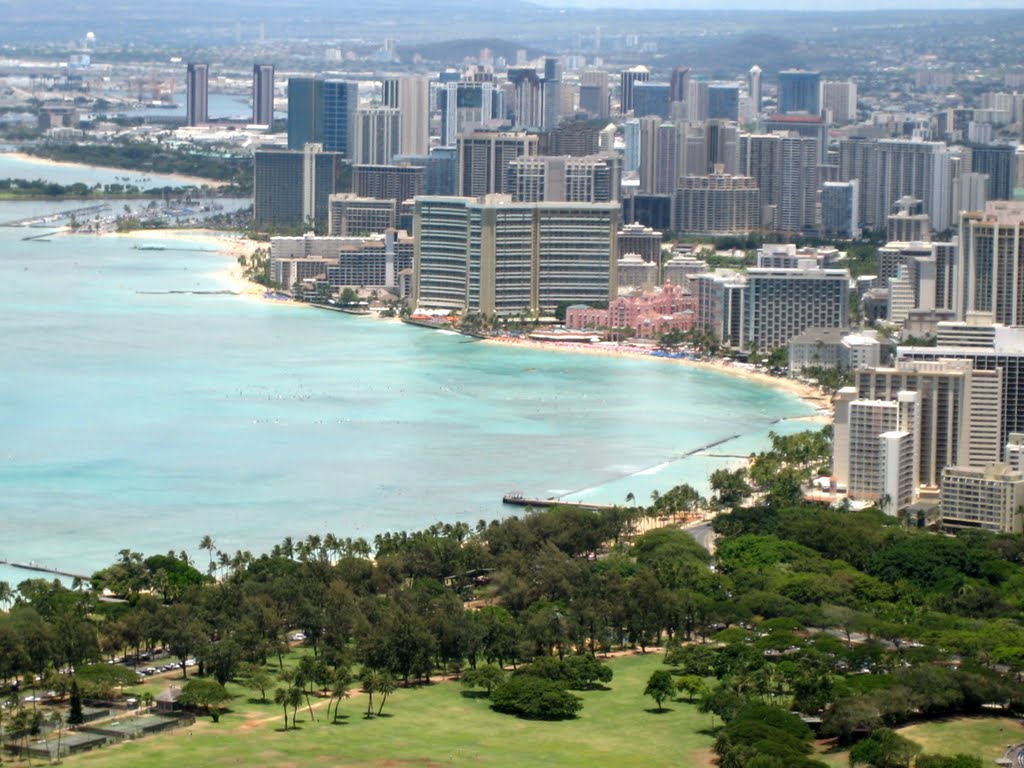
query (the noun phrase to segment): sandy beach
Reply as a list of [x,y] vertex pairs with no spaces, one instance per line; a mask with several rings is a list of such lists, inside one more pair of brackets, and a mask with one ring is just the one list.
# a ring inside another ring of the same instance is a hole
[[[591,344],[537,341],[510,337],[495,337],[482,340],[486,343],[521,346],[550,351],[614,357],[637,357],[664,363],[688,366],[713,371],[784,391],[797,397],[826,412],[830,409],[831,397],[814,386],[796,380],[774,376],[723,360],[694,360],[683,358],[652,357],[647,349],[614,344]],[[804,417],[800,420],[817,423],[830,423],[830,418],[824,413]]]
[[[134,169],[130,169],[107,166],[97,166],[79,163],[59,161],[19,152],[11,152],[4,155],[17,159],[30,162],[45,166],[90,169],[101,169],[122,172],[127,176],[146,176],[147,172]],[[209,187],[214,188],[225,186],[226,182],[174,173],[158,173],[159,176],[172,179],[179,182],[185,186]]]

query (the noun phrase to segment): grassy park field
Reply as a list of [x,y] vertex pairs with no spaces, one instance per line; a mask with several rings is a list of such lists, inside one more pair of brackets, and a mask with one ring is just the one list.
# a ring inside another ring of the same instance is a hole
[[661,653],[619,658],[612,662],[614,677],[607,691],[583,691],[584,707],[577,720],[562,722],[526,721],[491,711],[486,699],[464,696],[462,685],[446,682],[396,691],[388,700],[381,718],[364,719],[367,698],[357,692],[340,707],[344,718],[334,725],[325,721],[326,700],[313,704],[317,720],[311,723],[308,711],[299,709],[299,729],[283,732],[283,710],[272,703],[262,704],[247,690],[229,685],[235,697],[219,724],[201,717],[194,726],[100,750],[67,760],[68,764],[139,768],[190,765],[389,765],[398,763],[497,766],[547,765],[586,766],[602,764],[644,767],[673,764],[701,768],[712,766],[711,716],[698,713],[695,706],[679,701],[668,703],[664,712],[656,714],[654,701],[642,694],[651,671],[662,668]]

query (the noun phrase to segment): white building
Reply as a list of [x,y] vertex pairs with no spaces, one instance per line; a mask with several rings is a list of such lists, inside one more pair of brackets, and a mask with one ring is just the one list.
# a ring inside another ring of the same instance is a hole
[[945,468],[942,478],[941,522],[943,526],[955,528],[979,528],[998,532],[1020,534],[1024,529],[1024,474],[1006,465],[997,463],[981,468],[954,466]]

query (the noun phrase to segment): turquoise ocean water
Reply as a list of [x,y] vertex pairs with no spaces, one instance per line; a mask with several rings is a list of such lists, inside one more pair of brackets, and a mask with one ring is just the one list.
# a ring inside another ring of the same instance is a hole
[[[143,293],[138,291],[215,290],[225,287],[218,273],[230,262],[212,252],[133,250],[129,242],[81,236],[25,243],[23,230],[0,229],[0,556],[87,573],[112,561],[122,547],[150,553],[186,549],[197,555],[199,538],[210,533],[220,549],[264,551],[287,535],[332,532],[342,537],[424,527],[440,519],[474,522],[513,512],[499,502],[506,490],[620,503],[630,491],[640,500],[685,480],[703,488],[710,469],[736,460],[683,454],[724,437],[741,435],[715,452],[742,455],[765,445],[767,430],[792,431],[807,425],[776,419],[809,414],[812,408],[789,395],[711,372],[643,359],[617,359],[495,346],[425,329],[295,306],[270,305],[239,296]],[[0,222],[36,212],[50,204],[0,204]],[[16,583],[29,574],[0,567],[0,579]]]

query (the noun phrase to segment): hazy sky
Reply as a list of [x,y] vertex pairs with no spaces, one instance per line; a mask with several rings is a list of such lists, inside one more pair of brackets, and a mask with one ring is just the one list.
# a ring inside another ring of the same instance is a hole
[[846,11],[891,10],[915,9],[934,10],[996,8],[1024,10],[1024,2],[1020,0],[772,0],[765,2],[757,0],[531,0],[537,4],[554,7],[599,8],[633,8],[642,7],[672,9],[725,10],[743,10]]

